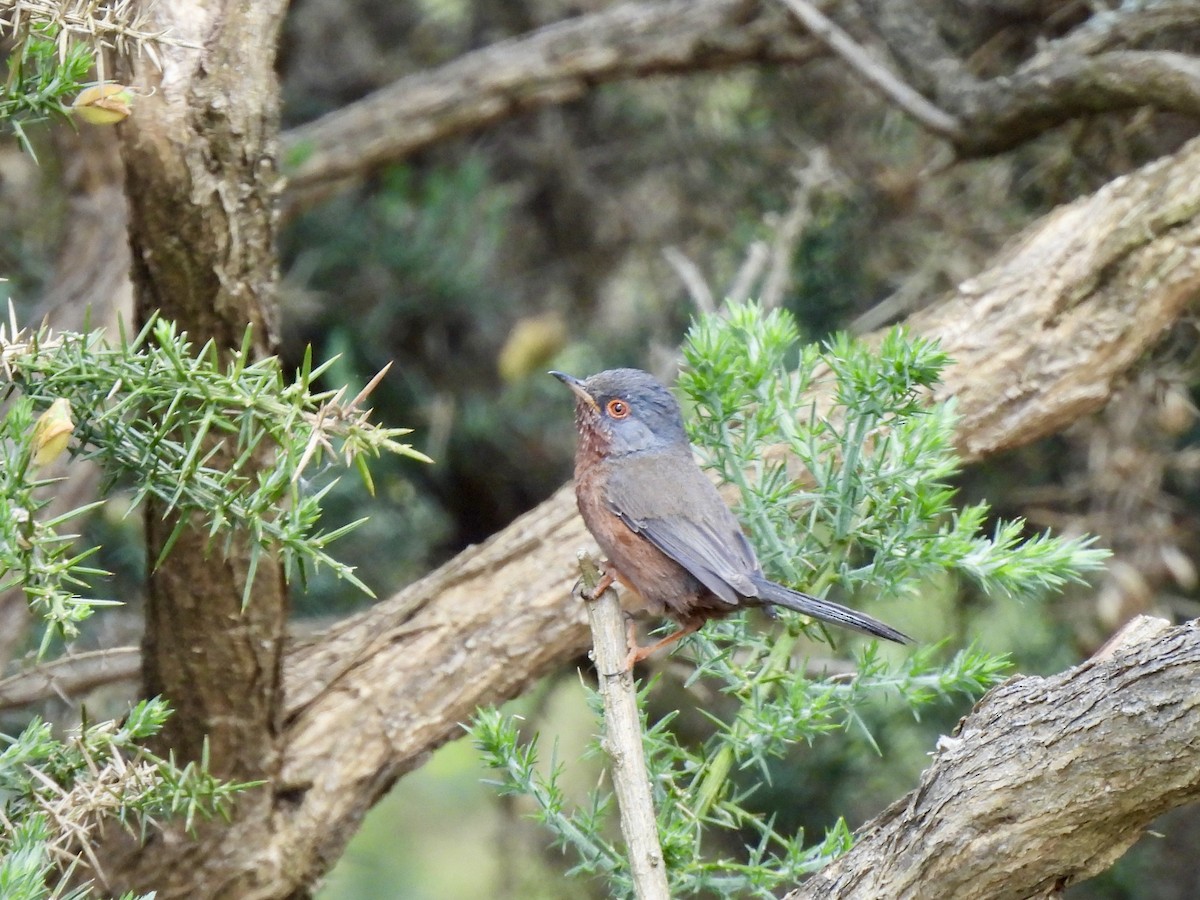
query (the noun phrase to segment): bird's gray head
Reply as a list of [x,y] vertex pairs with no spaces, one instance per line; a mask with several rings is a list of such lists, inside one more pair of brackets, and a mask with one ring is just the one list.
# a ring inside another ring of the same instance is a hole
[[688,442],[679,405],[669,390],[649,373],[636,369],[622,368],[603,371],[583,380],[558,372],[550,373],[569,387],[576,396],[576,423],[582,441],[590,442],[598,452],[608,456],[620,456],[644,451],[688,448]]

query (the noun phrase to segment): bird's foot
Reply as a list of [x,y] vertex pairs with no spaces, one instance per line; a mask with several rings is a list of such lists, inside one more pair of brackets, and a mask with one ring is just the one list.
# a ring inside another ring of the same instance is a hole
[[703,619],[685,623],[677,630],[651,645],[643,647],[636,642],[636,627],[631,618],[629,622],[628,640],[630,649],[625,661],[625,671],[631,670],[633,666],[660,650],[697,631],[703,625]]
[[623,663],[622,672],[631,672],[636,664],[645,659],[649,654],[651,648],[642,647],[635,644],[629,652]]
[[583,598],[588,601],[593,601],[598,598],[615,583],[615,576],[611,567],[606,567],[599,581],[594,588],[589,589],[585,588],[581,589],[580,593]]
[[632,616],[627,616],[626,622],[627,636],[627,645],[630,649],[625,659],[622,671],[630,672],[636,664],[647,657],[653,648],[642,647],[638,642],[637,623]]

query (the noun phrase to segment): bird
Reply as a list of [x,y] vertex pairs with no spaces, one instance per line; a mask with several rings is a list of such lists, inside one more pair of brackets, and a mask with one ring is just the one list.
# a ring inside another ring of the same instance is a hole
[[618,367],[581,379],[559,371],[549,372],[574,393],[577,442],[575,461],[575,494],[582,519],[606,557],[603,577],[590,594],[597,597],[616,580],[635,595],[622,603],[625,610],[672,618],[679,628],[650,647],[642,647],[631,637],[626,669],[698,629],[709,619],[724,617],[744,607],[787,608],[819,620],[902,644],[914,642],[908,635],[863,613],[791,588],[767,578],[740,523],[695,460],[678,401],[664,384],[643,370]]

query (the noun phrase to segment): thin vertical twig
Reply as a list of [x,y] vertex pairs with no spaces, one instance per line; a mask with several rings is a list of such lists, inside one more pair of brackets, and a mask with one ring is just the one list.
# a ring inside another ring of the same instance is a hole
[[[602,745],[610,760],[610,772],[619,810],[621,830],[625,841],[636,897],[640,900],[671,900],[642,743],[641,719],[631,670],[626,665],[628,647],[624,619],[615,591],[610,588],[594,599],[585,601],[594,644],[593,656],[604,707],[604,736]],[[596,563],[586,552],[579,552],[579,563],[583,584],[589,593],[601,579]]]

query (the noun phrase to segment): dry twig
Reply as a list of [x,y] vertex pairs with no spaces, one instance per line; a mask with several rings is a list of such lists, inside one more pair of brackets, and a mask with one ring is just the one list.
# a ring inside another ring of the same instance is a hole
[[715,311],[716,305],[713,294],[698,266],[678,248],[674,246],[667,246],[662,252],[664,259],[670,264],[686,287],[698,313],[707,314]]
[[964,130],[961,122],[932,103],[885,66],[871,57],[869,53],[834,22],[805,0],[780,0],[814,36],[845,61],[873,88],[890,100],[932,132],[955,142],[962,139]]
[[[631,667],[626,665],[628,649],[624,618],[615,591],[610,588],[585,603],[592,632],[598,684],[603,699],[605,732],[603,746],[611,761],[610,770],[637,900],[669,900],[670,896],[642,743],[642,727]],[[595,561],[585,552],[580,551],[579,562],[583,584],[589,591],[594,589],[600,578]]]

